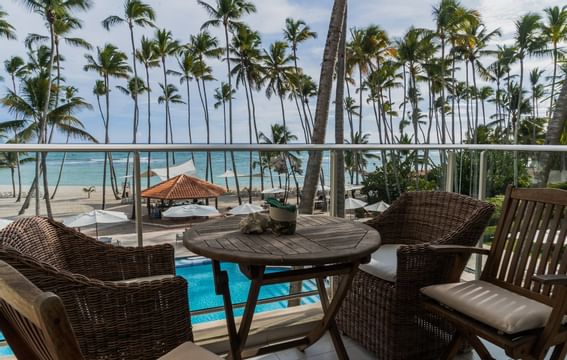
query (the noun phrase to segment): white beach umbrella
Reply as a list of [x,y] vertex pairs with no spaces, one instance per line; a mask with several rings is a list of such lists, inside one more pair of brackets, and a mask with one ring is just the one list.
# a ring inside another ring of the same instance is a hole
[[206,217],[218,215],[220,214],[216,208],[209,206],[200,205],[194,204],[185,205],[172,207],[161,214],[165,217],[176,217],[180,218],[189,217]]
[[345,191],[351,191],[360,190],[364,187],[363,185],[347,184],[345,186]]
[[64,219],[63,224],[70,227],[82,227],[95,224],[96,228],[96,234],[98,238],[98,224],[119,223],[130,221],[129,220],[126,214],[122,212],[101,210],[94,210],[89,212],[88,212],[69,217]]
[[277,194],[284,193],[285,191],[285,190],[278,188],[275,188],[271,189],[267,189],[263,191],[262,190],[262,194]]
[[260,206],[254,204],[246,203],[244,204],[236,207],[230,210],[228,213],[232,215],[245,215],[264,211],[266,209],[264,209]]
[[227,170],[226,172],[218,176],[220,178],[234,178],[235,176],[234,172],[231,170]]
[[0,219],[0,230],[1,230],[8,225],[13,222],[12,220],[4,219]]
[[363,207],[365,208],[365,210],[372,212],[382,212],[386,210],[389,206],[388,204],[383,201],[379,201],[379,202]]
[[348,198],[346,199],[345,200],[345,210],[351,210],[361,208],[367,205],[367,203],[363,201],[353,198]]

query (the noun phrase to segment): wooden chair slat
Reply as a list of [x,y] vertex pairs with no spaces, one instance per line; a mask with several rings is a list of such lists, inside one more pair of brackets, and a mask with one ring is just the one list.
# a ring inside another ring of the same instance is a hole
[[[562,214],[562,206],[554,204],[553,209],[553,219],[548,229],[549,232],[545,234],[545,241],[541,253],[539,257],[537,269],[535,272],[537,274],[544,274],[546,269],[547,263],[549,257],[553,247],[553,243],[551,235],[556,233],[558,229],[561,224]],[[540,283],[536,282],[533,287],[533,291],[540,293],[542,286]]]
[[527,234],[530,225],[532,225],[534,218],[534,213],[536,209],[536,202],[526,201],[526,209],[518,225],[519,229],[515,243],[512,249],[512,254],[510,258],[510,263],[506,281],[512,284],[520,272],[523,274],[523,268],[519,268],[519,261],[526,245]]
[[[526,268],[526,274],[534,274],[536,267],[539,263],[540,257],[539,255],[543,247],[546,234],[546,229],[548,229],[552,220],[554,205],[545,203],[544,206],[543,217],[540,225],[538,234],[530,255],[529,263]],[[524,283],[523,287],[528,290],[533,288],[534,283],[530,276],[529,280]]]
[[519,221],[523,218],[526,208],[526,201],[520,201],[518,207],[515,212],[509,215],[511,217],[510,221],[511,223],[510,232],[502,234],[505,247],[502,254],[501,261],[499,268],[500,269],[498,274],[497,279],[505,281],[507,275],[510,268],[510,261],[514,251],[515,244],[517,239],[521,221]]
[[531,218],[530,221],[525,221],[527,228],[524,233],[521,250],[517,251],[518,257],[515,262],[517,265],[515,269],[515,274],[513,279],[513,283],[518,286],[524,286],[524,284],[531,281],[531,275],[526,272],[527,268],[527,264],[531,256],[532,250],[535,245],[534,239],[541,224],[543,212],[545,204],[539,202],[535,204],[535,209]]
[[[548,266],[545,271],[546,274],[557,274],[557,269],[560,265],[559,262],[560,256],[564,250],[565,239],[567,236],[567,222],[565,216],[565,207],[561,206],[558,211],[562,216],[562,222],[561,229],[558,234],[550,231],[547,240],[551,244],[553,251],[552,251],[550,259],[546,259],[548,264]],[[546,296],[550,296],[551,286],[545,285],[543,288],[542,293],[546,295]]]

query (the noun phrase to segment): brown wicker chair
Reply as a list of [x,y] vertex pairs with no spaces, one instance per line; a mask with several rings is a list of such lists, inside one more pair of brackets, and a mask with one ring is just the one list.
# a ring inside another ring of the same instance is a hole
[[385,280],[362,271],[359,271],[337,317],[337,323],[341,331],[375,354],[382,360],[435,359],[451,340],[454,330],[448,322],[423,310],[422,299],[419,289],[428,285],[444,282],[450,274],[455,261],[454,257],[439,258],[434,256],[433,250],[428,248],[429,244],[473,245],[478,242],[493,211],[492,205],[456,193],[436,192],[412,192],[404,194],[385,212],[367,223],[379,230],[383,244],[402,244],[397,250],[397,265],[393,281]]
[[[12,267],[0,260],[0,326],[17,358],[31,360],[82,360],[86,358],[82,353],[67,316],[63,303],[57,295],[49,292],[43,292]],[[217,360],[222,359],[190,342],[185,342],[177,348],[160,358],[160,360],[192,359],[207,360]]]
[[186,281],[180,277],[175,277],[174,250],[169,244],[139,248],[126,248],[104,244],[53,221],[38,216],[15,221],[0,232],[0,259],[12,266],[43,291],[53,292],[62,300],[83,355],[89,359],[154,359],[168,352],[192,338]]

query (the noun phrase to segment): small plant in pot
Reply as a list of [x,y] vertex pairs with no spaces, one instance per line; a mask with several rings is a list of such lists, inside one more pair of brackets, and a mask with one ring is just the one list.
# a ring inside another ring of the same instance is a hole
[[270,198],[266,200],[270,206],[269,210],[269,214],[271,221],[271,227],[273,232],[279,235],[289,235],[294,234],[296,229],[297,215],[297,207],[294,205],[287,205],[274,198]]

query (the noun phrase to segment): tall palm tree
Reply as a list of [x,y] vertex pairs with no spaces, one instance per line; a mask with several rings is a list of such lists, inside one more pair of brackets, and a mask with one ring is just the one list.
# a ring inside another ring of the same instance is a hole
[[[48,85],[45,89],[45,95],[44,108],[41,116],[44,118],[39,122],[45,127],[40,129],[39,134],[39,143],[47,143],[47,127],[48,123],[45,118],[46,115],[49,111],[49,106],[52,105],[50,98],[52,94],[52,73],[55,57],[55,44],[56,32],[55,25],[59,19],[69,16],[73,10],[88,10],[92,4],[91,0],[22,0],[23,5],[31,11],[36,13],[42,17],[48,28],[50,41],[49,52],[49,60],[47,68],[47,73]],[[43,180],[46,208],[49,217],[51,217],[51,208],[47,178],[47,170],[46,161],[47,153],[43,152],[41,155],[41,166],[43,169]],[[36,214],[39,214],[39,181],[35,182],[36,187],[35,191],[36,197]],[[40,172],[40,162],[36,155],[36,180],[38,180]]]
[[558,62],[560,53],[559,48],[559,44],[567,40],[567,5],[560,8],[558,6],[552,7],[544,8],[545,18],[542,27],[543,36],[545,40],[551,47],[551,53],[553,60],[553,72],[551,88],[550,103],[549,111],[550,117],[554,109],[553,109],[557,79]]
[[[10,76],[12,86],[12,90],[14,94],[18,94],[16,83],[16,79],[20,80],[29,74],[29,70],[24,61],[21,57],[13,56],[8,59],[4,61],[4,66],[5,70]],[[17,158],[15,162],[18,174],[18,193],[16,201],[18,203],[21,199],[22,189],[21,179],[20,162]],[[14,137],[13,140],[15,143],[20,141],[16,138],[18,128],[12,128]],[[18,152],[15,153],[16,158],[20,157]],[[16,119],[18,119],[18,114],[15,114]]]
[[[150,68],[160,67],[159,57],[154,50],[155,46],[153,41],[143,36],[139,47],[136,52],[136,56],[137,60],[144,65],[147,88],[146,90],[147,98],[147,122],[148,134],[147,139],[149,145],[152,140],[151,135],[152,128],[151,123],[151,98],[150,75]],[[147,152],[147,187],[150,187],[151,154],[151,152]]]
[[[212,68],[205,63],[205,58],[218,58],[223,54],[223,49],[218,46],[218,40],[206,31],[202,31],[196,35],[192,35],[190,39],[189,50],[197,57],[197,62],[194,64],[193,75],[197,81],[199,95],[203,109],[207,135],[207,144],[210,144],[210,122],[208,104],[208,99],[206,87],[206,82],[214,79],[212,75]],[[209,180],[209,174],[211,174],[211,182],[215,182],[212,173],[212,162],[211,153],[206,153],[206,179]],[[238,181],[238,177],[234,160],[233,164],[235,175],[235,180],[238,198],[240,198],[240,189]]]
[[0,38],[3,37],[7,39],[16,39],[16,36],[15,29],[5,18],[8,14],[0,8]]
[[[313,144],[321,144],[325,142],[325,136],[327,125],[330,103],[333,78],[338,52],[338,48],[342,34],[344,21],[346,21],[346,16],[347,0],[335,0],[332,11],[327,38],[324,51],[319,84],[319,88],[312,140]],[[313,212],[315,196],[321,170],[322,156],[321,152],[310,153],[305,175],[302,201],[300,205],[300,212],[309,214]]]
[[[110,16],[103,20],[102,24],[105,29],[109,31],[112,26],[124,23],[127,23],[130,31],[131,49],[131,56],[133,68],[133,74],[135,79],[138,79],[138,76],[136,60],[136,49],[134,35],[134,26],[136,25],[142,27],[149,26],[154,27],[155,14],[153,9],[150,6],[139,0],[125,0],[124,5],[124,12],[122,17],[114,15]],[[139,118],[138,95],[144,92],[137,89],[138,81],[133,81],[133,85],[134,87],[130,93],[133,97],[134,103],[133,139],[133,143],[136,143],[137,130],[139,125]]]
[[544,89],[543,84],[540,83],[541,78],[545,71],[535,67],[530,71],[529,75],[530,89],[531,89],[532,117],[534,119],[539,116],[538,105],[538,100],[542,98],[544,94]]
[[165,116],[166,124],[169,124],[169,128],[168,130],[166,125],[166,130],[167,132],[169,129],[169,132],[171,143],[173,143],[173,139],[172,120],[170,104],[185,104],[181,96],[178,91],[177,87],[172,84],[165,85],[160,83],[159,85],[162,91],[162,95],[158,96],[158,104],[166,104],[166,111]]
[[[227,116],[226,105],[229,99],[234,97],[235,90],[231,89],[229,85],[223,82],[219,88],[215,89],[214,98],[216,101],[214,104],[214,108],[217,109],[222,106],[223,112],[223,129],[224,143],[227,144]],[[224,168],[225,174],[227,171],[227,161],[226,152],[224,152]],[[229,177],[225,177],[225,184],[228,192],[229,191],[228,178]]]
[[[230,49],[229,30],[233,31],[237,28],[242,25],[240,20],[243,15],[256,12],[256,8],[254,4],[245,0],[216,0],[216,8],[202,0],[197,1],[207,12],[211,19],[205,22],[201,28],[202,30],[212,26],[216,27],[221,26],[224,28],[227,69],[228,85],[232,89],[231,65],[230,60]],[[233,144],[233,122],[232,99],[230,98],[228,103],[229,107],[229,119],[230,143]],[[233,165],[233,171],[235,171],[235,181],[240,205],[242,203],[239,191],[239,184],[233,152],[231,152],[231,158]]]
[[[98,142],[95,138],[85,130],[84,124],[74,117],[72,117],[71,108],[67,118],[63,117],[60,121],[53,122],[52,129],[57,129],[66,135],[66,144],[72,138],[83,140],[90,142]],[[78,104],[92,110],[92,106],[84,101],[82,97],[77,96],[78,89],[72,86],[67,86],[64,90],[65,96],[64,103],[68,103]],[[66,151],[62,158],[55,187],[51,195],[51,199],[54,199],[58,189],[62,176],[63,170],[67,155]]]
[[[295,88],[292,92],[293,97],[296,98],[299,93],[299,88],[301,80],[300,71],[298,64],[298,45],[308,40],[317,38],[317,33],[311,30],[311,29],[302,19],[296,20],[287,17],[284,32],[284,40],[287,41],[292,51],[292,57],[294,62],[295,78]],[[306,133],[306,142],[310,141],[310,135],[311,131],[307,118],[307,114],[305,102],[301,100],[303,114],[300,113],[300,120],[302,116],[305,121]]]
[[[128,80],[126,87],[119,85],[115,87],[125,95],[131,98],[135,104],[134,109],[133,120],[133,124],[137,124],[139,117],[139,109],[137,105],[138,97],[147,91],[146,83],[140,78],[133,77]],[[129,153],[126,160],[125,169],[125,179],[127,179],[129,174],[129,169],[130,155]],[[124,181],[122,188],[122,192],[121,197],[126,197],[127,183],[129,182]],[[134,125],[135,129],[134,129],[137,133],[137,125]],[[135,144],[136,139],[134,136],[133,140]]]
[[[169,88],[167,73],[166,58],[175,54],[179,48],[179,43],[173,39],[172,32],[165,29],[159,29],[155,31],[154,51],[161,60],[161,62],[163,73],[164,88],[167,89]],[[165,140],[166,144],[174,140],[169,138],[172,133],[171,124],[168,120],[168,117],[166,115],[165,126]],[[166,169],[167,177],[169,180],[169,152],[166,152]],[[168,114],[170,110],[169,107],[169,97],[165,97],[164,106],[165,104],[165,113]],[[173,161],[175,164],[175,156],[173,153]]]
[[[195,66],[197,60],[194,54],[188,49],[184,49],[181,54],[181,58],[178,58],[178,62],[180,70],[180,83],[185,84],[186,88],[187,100],[187,116],[188,134],[189,144],[193,144],[192,137],[191,110],[190,82],[194,79],[193,75]],[[193,154],[191,152],[191,159],[195,161]]]
[[[86,71],[95,71],[101,76],[104,83],[105,95],[105,100],[106,110],[104,120],[105,124],[105,144],[109,144],[110,110],[110,78],[128,78],[131,69],[126,62],[128,58],[126,54],[118,50],[117,47],[111,44],[106,44],[102,49],[97,46],[97,56],[96,58],[89,54],[85,55],[87,63],[83,68]],[[109,159],[109,154],[105,154],[103,176],[102,209],[105,209],[106,203],[106,180],[107,162]],[[118,199],[118,194],[114,188],[116,198]],[[112,168],[112,159],[110,161]]]
[[269,99],[274,94],[279,97],[281,107],[283,126],[287,128],[284,104],[285,95],[289,88],[290,79],[292,75],[294,67],[291,64],[293,60],[291,55],[287,53],[288,46],[285,42],[277,41],[270,45],[269,50],[264,50],[263,65],[264,73],[262,81],[266,84],[266,95]]
[[[541,23],[541,16],[535,13],[527,13],[515,22],[516,29],[515,36],[516,55],[520,63],[520,72],[518,96],[516,113],[517,117],[512,118],[512,124],[514,140],[514,144],[517,144],[518,132],[518,124],[521,119],[521,108],[523,103],[522,99],[523,91],[524,69],[524,59],[529,55],[543,48],[544,44],[540,37]],[[518,178],[518,155],[516,151],[514,154],[514,185],[517,186]]]

